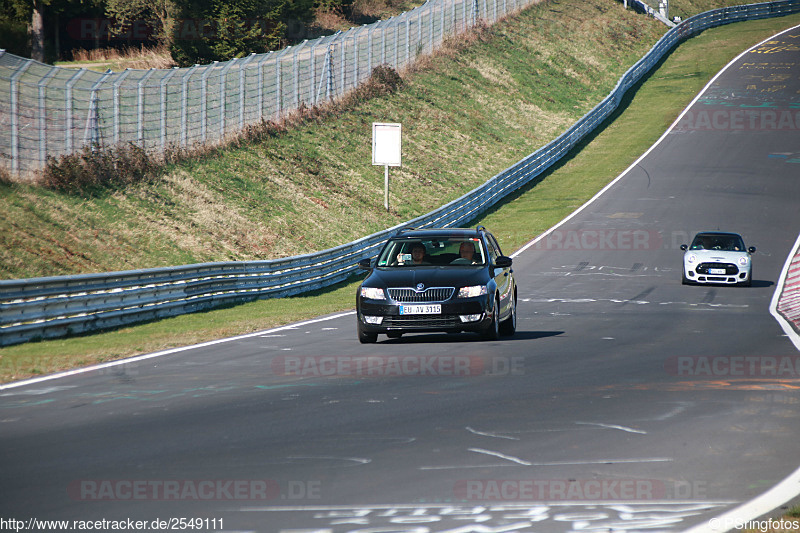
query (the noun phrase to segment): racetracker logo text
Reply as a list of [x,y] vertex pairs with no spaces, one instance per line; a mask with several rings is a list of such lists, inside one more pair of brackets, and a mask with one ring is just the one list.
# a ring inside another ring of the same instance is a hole
[[664,499],[667,495],[666,485],[660,480],[623,479],[560,480],[553,479],[523,479],[519,480],[461,480],[455,483],[454,491],[457,498],[470,501],[609,501],[623,500],[627,501]]
[[683,377],[741,377],[764,378],[795,378],[800,377],[800,356],[674,356],[667,359],[664,366],[665,370],[671,375]]
[[77,480],[70,483],[66,489],[71,500],[86,501],[250,501],[262,501],[278,499],[320,499],[321,481],[307,481],[293,480],[282,484],[271,479],[205,480],[146,480],[106,479],[104,480]]
[[522,375],[523,357],[497,357],[487,358],[472,356],[280,356],[272,360],[271,367],[274,374],[284,376],[300,376],[313,377],[336,376],[378,377],[409,376],[439,376],[462,377],[493,375]]
[[642,250],[654,250],[662,248],[663,240],[660,232],[652,230],[579,229],[581,230],[555,230],[539,241],[534,245],[535,249],[566,251],[609,250],[621,251]]

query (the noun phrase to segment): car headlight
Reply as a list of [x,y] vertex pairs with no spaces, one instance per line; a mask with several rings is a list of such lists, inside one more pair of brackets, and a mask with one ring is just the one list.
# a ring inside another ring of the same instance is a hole
[[739,265],[743,266],[747,266],[748,262],[748,258],[743,256],[738,259],[738,261]]
[[463,287],[459,290],[458,298],[468,298],[475,297],[487,294],[487,287],[484,285],[479,285],[475,286],[471,286]]
[[375,300],[385,300],[385,296],[384,292],[382,288],[366,287],[361,287],[360,293],[363,298]]
[[691,264],[695,262],[697,260],[696,255],[692,254],[691,254],[686,257],[686,261]]

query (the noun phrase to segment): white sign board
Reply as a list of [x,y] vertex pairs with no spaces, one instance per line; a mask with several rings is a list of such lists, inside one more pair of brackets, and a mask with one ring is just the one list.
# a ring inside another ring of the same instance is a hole
[[401,133],[402,125],[398,123],[373,123],[372,127],[373,131],[372,144],[372,165],[395,166],[401,166]]

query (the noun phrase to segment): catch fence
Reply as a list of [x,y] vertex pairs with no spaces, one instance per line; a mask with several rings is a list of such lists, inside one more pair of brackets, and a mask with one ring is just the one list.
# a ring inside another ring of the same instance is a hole
[[73,153],[88,145],[113,146],[131,142],[149,151],[219,142],[249,125],[276,120],[299,108],[320,105],[346,93],[366,81],[376,66],[385,64],[400,71],[422,54],[434,52],[448,36],[458,35],[482,21],[491,24],[509,13],[521,9],[533,0],[429,0],[424,5],[392,18],[309,41],[274,52],[184,68],[96,72],[51,66],[0,51],[0,164],[16,176],[44,168],[48,158]]

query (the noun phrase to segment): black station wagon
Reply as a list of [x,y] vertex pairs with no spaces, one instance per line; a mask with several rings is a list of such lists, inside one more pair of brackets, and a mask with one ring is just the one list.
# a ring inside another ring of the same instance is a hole
[[503,255],[494,236],[480,225],[477,229],[453,228],[416,230],[412,229],[401,230],[387,241],[376,261],[365,259],[358,263],[360,267],[371,272],[357,289],[357,318],[358,340],[363,343],[375,343],[379,333],[395,339],[408,332],[452,332],[469,331],[478,332],[488,339],[497,339],[500,334],[512,335],[516,328],[517,289],[510,258]]

